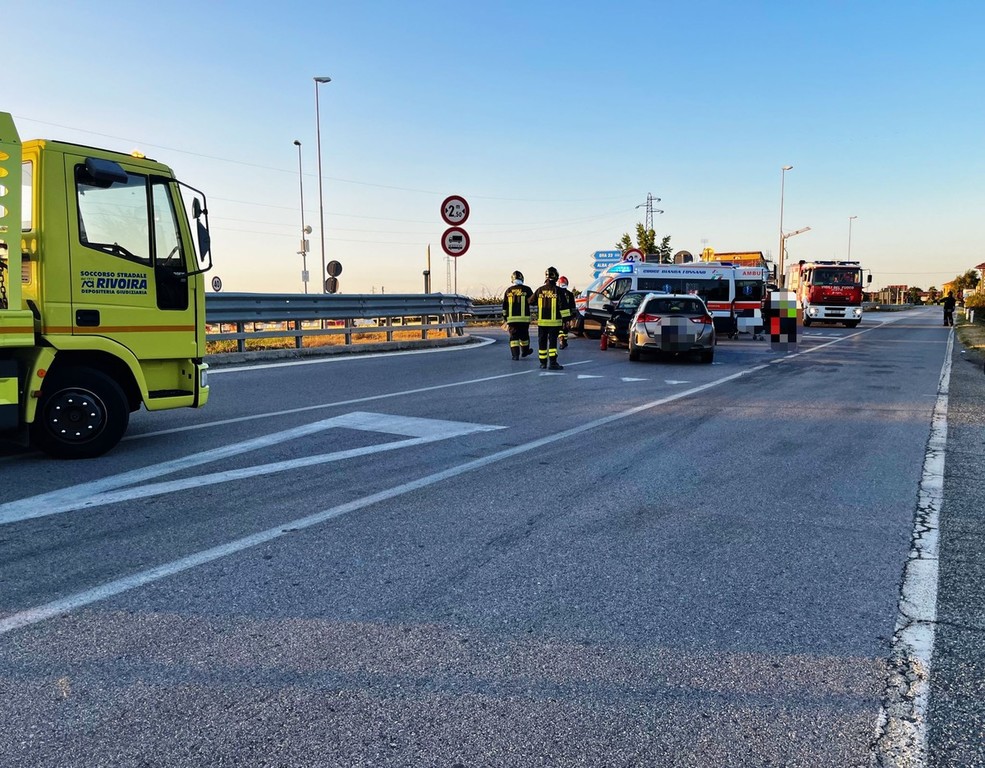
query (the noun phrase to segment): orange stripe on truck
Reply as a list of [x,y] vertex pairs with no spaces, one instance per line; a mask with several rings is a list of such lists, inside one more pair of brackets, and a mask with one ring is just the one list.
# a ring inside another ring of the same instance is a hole
[[46,326],[44,330],[45,334],[105,335],[106,334],[127,333],[195,332],[195,325],[168,325],[158,326],[78,326],[74,327]]

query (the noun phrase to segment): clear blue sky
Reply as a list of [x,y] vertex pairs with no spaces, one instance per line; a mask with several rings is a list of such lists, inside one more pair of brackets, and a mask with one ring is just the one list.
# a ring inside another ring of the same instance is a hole
[[22,138],[51,138],[129,151],[139,148],[209,195],[216,273],[227,291],[302,292],[297,138],[302,144],[305,223],[313,227],[308,258],[313,293],[321,267],[314,75],[332,77],[320,90],[326,258],[342,262],[342,292],[419,292],[430,243],[433,288],[443,291],[456,274],[441,250],[440,202],[449,194],[462,194],[471,204],[471,249],[457,260],[457,289],[473,296],[498,295],[516,268],[535,286],[553,264],[580,289],[590,280],[592,252],[607,249],[642,220],[648,192],[661,198],[653,229],[676,249],[778,253],[781,166],[794,165],[785,175],[784,230],[812,229],[788,240],[789,259],[845,258],[851,217],[851,255],[874,272],[874,284],[939,285],[984,261],[985,209],[985,3],[981,2],[574,2],[443,2],[201,3],[5,1],[5,72],[0,108],[13,113]]

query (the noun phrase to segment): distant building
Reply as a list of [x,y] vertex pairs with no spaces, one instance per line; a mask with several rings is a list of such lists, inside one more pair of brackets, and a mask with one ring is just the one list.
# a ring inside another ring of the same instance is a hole
[[703,252],[702,256],[704,261],[730,263],[739,266],[764,267],[770,267],[762,252],[758,251],[750,252],[716,252],[709,248]]
[[886,286],[873,294],[875,302],[882,304],[902,304],[906,302],[906,296],[909,288],[906,284]]

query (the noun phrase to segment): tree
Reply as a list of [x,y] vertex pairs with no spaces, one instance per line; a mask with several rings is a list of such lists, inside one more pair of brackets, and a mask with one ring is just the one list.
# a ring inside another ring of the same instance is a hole
[[909,287],[906,294],[907,299],[907,303],[914,305],[922,304],[922,300],[921,298],[923,291],[920,287]]
[[672,263],[673,259],[672,251],[670,246],[671,236],[668,235],[661,239],[661,243],[656,252],[659,257],[659,262],[667,264]]
[[932,303],[936,303],[941,296],[941,292],[936,286],[932,286],[928,289],[929,301]]
[[979,283],[979,277],[975,269],[971,269],[959,276],[957,276],[953,282],[955,291],[959,292],[965,289],[976,289]]
[[634,245],[629,233],[624,233],[621,239],[614,246],[623,251],[636,247],[643,251],[649,261],[658,261],[662,263],[671,263],[672,257],[670,244],[671,236],[666,236],[662,238],[660,245],[656,245],[656,235],[653,229],[647,230],[642,223],[638,223],[636,229],[636,244]]

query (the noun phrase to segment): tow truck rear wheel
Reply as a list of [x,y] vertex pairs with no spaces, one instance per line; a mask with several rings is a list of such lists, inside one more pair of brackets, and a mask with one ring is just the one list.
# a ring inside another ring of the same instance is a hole
[[32,428],[32,438],[36,447],[52,457],[66,459],[94,458],[107,452],[118,443],[127,429],[130,410],[128,401],[121,387],[112,378],[97,370],[77,366],[56,373],[44,383],[36,416]]

